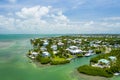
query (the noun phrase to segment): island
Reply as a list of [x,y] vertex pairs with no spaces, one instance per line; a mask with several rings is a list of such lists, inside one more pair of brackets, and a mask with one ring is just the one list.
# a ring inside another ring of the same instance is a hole
[[48,64],[53,65],[57,65],[70,63],[72,59],[84,57],[88,57],[93,55],[97,55],[96,56],[90,59],[90,63],[89,65],[85,65],[81,66],[77,69],[80,73],[83,73],[89,75],[100,76],[107,77],[111,77],[114,75],[118,75],[120,71],[120,58],[119,60],[120,54],[120,36],[118,35],[65,35],[67,36],[63,35],[65,36],[51,37],[43,38],[39,38],[31,39],[30,42],[32,46],[32,49],[29,50],[27,54],[28,57],[34,61],[36,61],[43,65]]

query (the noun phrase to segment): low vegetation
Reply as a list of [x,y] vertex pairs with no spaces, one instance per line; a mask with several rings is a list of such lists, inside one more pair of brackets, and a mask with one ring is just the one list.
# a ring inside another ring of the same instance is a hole
[[[42,64],[49,64],[53,65],[64,64],[69,63],[72,58],[77,58],[75,57],[79,58],[83,57],[87,55],[87,57],[94,55],[92,53],[99,55],[101,56],[96,57],[91,59],[90,62],[95,63],[97,63],[97,60],[101,58],[105,58],[106,59],[102,54],[104,54],[104,52],[108,53],[107,49],[116,48],[120,48],[120,36],[118,35],[101,35],[103,34],[99,35],[91,35],[87,34],[89,35],[70,35],[66,36],[52,37],[41,38],[31,39],[30,42],[32,46],[32,50],[31,48],[28,52],[28,54],[27,56],[33,60],[35,60],[41,63]],[[71,46],[77,47],[76,51],[74,47],[74,49],[70,49]],[[92,51],[90,55],[88,54],[90,50],[91,51]],[[115,66],[111,66],[116,68],[118,66],[113,65]],[[49,54],[47,54],[43,52],[47,52]],[[114,71],[113,68],[112,71]],[[116,71],[118,69],[114,70]],[[119,63],[118,61],[117,63]]]
[[93,63],[98,63],[96,62],[100,59],[108,59],[109,56],[116,56],[117,58],[116,62],[115,63],[111,62],[110,67],[111,68],[105,68],[93,67],[90,65],[84,65],[79,67],[78,70],[81,74],[82,73],[95,76],[111,77],[113,76],[113,74],[120,71],[120,57],[119,59],[120,55],[120,49],[115,50],[117,49],[113,50],[109,53],[107,54],[101,54],[96,57],[92,58],[91,58],[90,62]]
[[80,66],[78,69],[79,72],[82,73],[89,75],[98,76],[108,77],[112,77],[113,76],[112,72],[108,69],[105,69],[97,67],[93,67],[88,65],[82,65],[84,66]]
[[53,65],[63,64],[71,62],[69,61],[71,60],[67,60],[64,58],[62,58],[56,57],[52,59],[50,64]]

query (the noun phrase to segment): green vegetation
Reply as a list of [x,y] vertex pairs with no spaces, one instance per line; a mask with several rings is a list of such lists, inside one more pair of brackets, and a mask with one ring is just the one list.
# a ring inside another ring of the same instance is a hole
[[120,49],[116,50],[112,50],[110,53],[106,54],[101,54],[96,57],[90,59],[90,62],[98,63],[96,62],[100,59],[108,59],[109,56],[116,56],[118,61],[119,61],[120,53]]
[[[114,73],[119,72],[120,72],[120,36],[118,35],[99,35],[95,34],[97,35],[86,35],[88,36],[82,35],[84,36],[78,35],[60,36],[60,37],[42,38],[32,39],[30,40],[31,44],[33,47],[34,48],[28,51],[28,55],[31,59],[36,60],[42,64],[47,64],[56,65],[70,63],[70,61],[71,59],[76,57],[79,58],[85,56],[86,53],[88,53],[91,55],[94,53],[98,55],[99,56],[94,57],[90,59],[90,65],[84,65],[79,67],[78,70],[81,74],[82,73],[89,75],[98,76],[108,77],[112,77]],[[108,61],[108,63],[99,63],[100,58]],[[109,60],[109,56],[115,56],[117,60],[113,61],[110,58]],[[74,48],[70,48],[73,47],[74,45]],[[34,52],[33,54],[31,53]],[[79,52],[80,51],[82,52]],[[48,53],[45,53],[46,52]],[[43,54],[44,53],[46,54]]]
[[77,57],[80,58],[78,57],[83,57],[83,54],[76,54]]
[[51,60],[49,59],[51,58],[45,57],[46,58],[42,57],[41,58],[40,60],[41,64],[46,64],[50,63]]
[[47,64],[51,62],[50,58],[48,57],[43,57],[37,56],[37,58],[36,58],[38,62],[40,62],[42,64]]
[[96,57],[92,58],[91,59],[90,61],[93,65],[93,63],[97,63],[98,61],[98,60],[102,59],[106,59],[109,60],[108,57],[111,56],[116,56],[117,58],[118,59],[114,62],[111,61],[110,68],[105,68],[93,67],[90,65],[84,65],[79,67],[78,70],[81,74],[82,73],[95,76],[111,77],[114,75],[112,74],[120,71],[120,57],[119,59],[120,55],[120,49],[115,50],[117,49],[114,50],[114,48],[110,53],[106,54],[101,54]]
[[[45,38],[41,38],[31,39],[30,42],[33,48],[32,49],[28,51],[28,57],[41,63],[42,64],[53,64],[51,65],[64,64],[69,63],[71,59],[76,57],[79,58],[83,57],[87,53],[90,51],[94,51],[89,53],[91,53],[90,57],[91,56],[93,52],[94,53],[100,55],[100,56],[91,59],[90,62],[95,63],[97,63],[97,60],[103,58],[105,58],[106,60],[107,56],[106,55],[106,59],[103,54],[103,57],[101,57],[103,53],[107,53],[111,52],[107,49],[115,48],[116,49],[120,47],[120,43],[119,40],[120,42],[120,37],[117,35],[67,35],[69,36],[64,36]],[[77,50],[73,49],[70,49],[71,46],[76,46],[77,48]],[[111,67],[118,67],[114,65],[116,64],[110,64],[114,66]],[[49,54],[44,54],[44,52],[46,52]],[[53,49],[53,45],[54,47],[55,49]],[[56,48],[55,47],[56,45]],[[113,69],[112,70],[113,72]]]
[[88,65],[82,65],[84,66],[80,66],[78,69],[79,72],[82,73],[89,75],[98,76],[108,77],[112,77],[113,76],[112,72],[109,71],[109,69],[105,69],[97,67],[93,67]]
[[96,54],[100,54],[101,52],[101,50],[96,50],[96,52],[95,50]]
[[52,59],[50,64],[53,65],[63,64],[71,62],[69,61],[71,60],[67,60],[64,58],[62,58],[56,57]]

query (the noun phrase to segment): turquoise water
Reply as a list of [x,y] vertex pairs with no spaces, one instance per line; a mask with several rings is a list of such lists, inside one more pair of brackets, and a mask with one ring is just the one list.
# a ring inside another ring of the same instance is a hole
[[[37,65],[34,63],[29,63],[30,59],[29,60],[26,56],[26,52],[31,48],[29,40],[30,38],[47,37],[56,36],[60,36],[58,35],[0,35],[0,80],[95,80],[94,77],[90,77],[88,76],[78,74],[76,70],[77,67],[84,64],[88,64],[91,57],[86,57],[73,60],[71,63],[63,65],[51,66],[45,66]],[[120,76],[117,76],[110,79],[103,78],[99,77],[95,77],[96,78],[99,80],[120,80]]]

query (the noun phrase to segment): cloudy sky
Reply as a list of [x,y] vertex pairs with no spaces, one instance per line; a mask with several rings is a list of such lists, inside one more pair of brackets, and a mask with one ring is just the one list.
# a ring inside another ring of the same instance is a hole
[[68,33],[73,34],[71,33],[78,34],[85,33],[89,34],[102,33],[115,33],[119,34],[120,32],[120,0],[0,0],[0,34],[64,34]]

